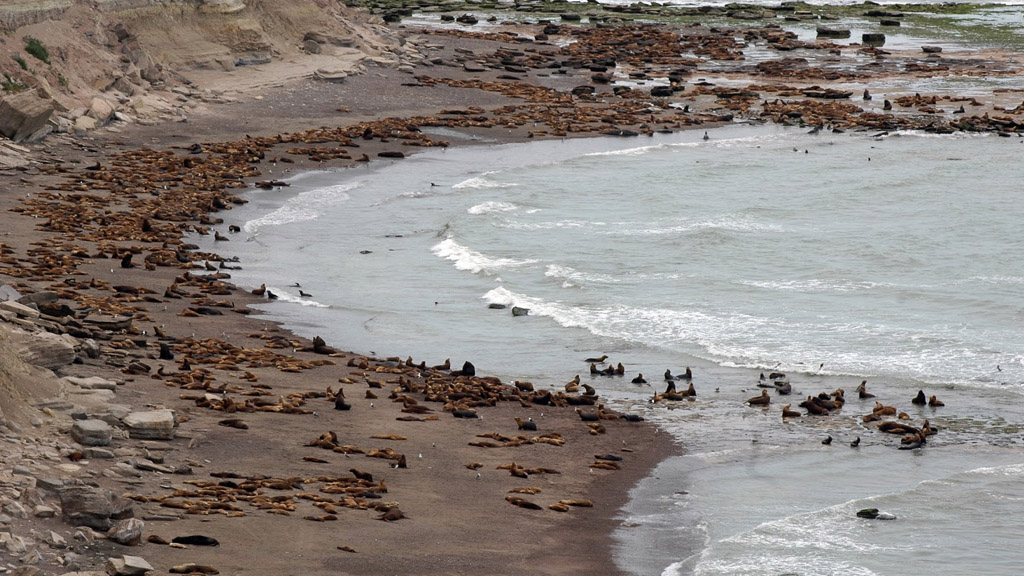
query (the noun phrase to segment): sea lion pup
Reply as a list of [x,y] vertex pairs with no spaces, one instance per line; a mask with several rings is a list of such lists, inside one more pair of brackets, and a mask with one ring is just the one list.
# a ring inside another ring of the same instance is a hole
[[786,404],[782,409],[782,416],[783,420],[789,418],[802,417],[802,413],[798,411],[792,410],[790,408],[791,404]]
[[928,401],[928,405],[934,407],[938,407],[945,406],[943,402],[937,399],[936,395],[931,395]]
[[520,430],[537,431],[537,426],[535,421],[531,418],[525,421],[518,417],[514,417],[519,429]]
[[346,411],[351,409],[351,405],[346,402],[345,399],[343,389],[339,388],[339,390],[336,394],[334,398],[334,408],[337,410],[341,410]]
[[860,399],[872,398],[876,396],[866,391],[866,380],[862,380],[861,384],[857,388],[856,390]]
[[644,378],[642,373],[638,373],[638,376],[634,378],[631,382],[634,384],[647,384],[647,382]]
[[923,390],[919,390],[916,397],[910,401],[916,405],[925,405],[927,402],[927,400]]
[[604,362],[608,357],[608,355],[603,355],[598,358],[588,358],[584,360],[584,362],[589,363],[604,363]]
[[752,406],[756,405],[763,406],[767,406],[770,402],[770,397],[768,394],[767,390],[762,390],[762,395],[753,397],[746,400],[746,404],[747,403]]

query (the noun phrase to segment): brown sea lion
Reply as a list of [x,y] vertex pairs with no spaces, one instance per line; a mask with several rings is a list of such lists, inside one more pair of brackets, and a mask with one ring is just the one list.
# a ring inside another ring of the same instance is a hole
[[767,406],[770,402],[771,399],[767,391],[768,390],[762,390],[761,396],[757,396],[747,399],[746,402],[750,405]]
[[802,413],[798,411],[792,410],[790,408],[791,404],[786,404],[782,409],[782,417],[785,421],[786,418],[802,417]]

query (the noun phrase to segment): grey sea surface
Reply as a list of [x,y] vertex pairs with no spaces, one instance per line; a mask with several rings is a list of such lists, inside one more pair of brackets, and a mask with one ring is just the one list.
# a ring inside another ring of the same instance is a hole
[[[557,389],[578,373],[619,408],[644,415],[685,447],[685,455],[665,461],[634,489],[616,537],[618,564],[632,574],[1018,574],[1022,560],[1024,497],[1024,329],[1024,201],[1024,145],[1020,139],[981,135],[846,133],[741,124],[716,129],[630,139],[598,138],[430,150],[403,160],[350,169],[287,175],[291,187],[249,193],[249,204],[224,215],[243,230],[215,249],[242,262],[232,281],[250,288],[264,283],[281,298],[262,307],[268,318],[309,337],[320,334],[331,346],[380,355],[408,355],[428,363],[472,361],[480,372]],[[899,450],[900,439],[861,421],[878,400],[906,412],[917,426],[926,419],[940,431],[918,450]],[[781,420],[781,405],[843,387],[847,405],[836,414]],[[651,403],[667,369],[679,375],[690,365],[698,397],[692,401]],[[760,393],[759,374],[784,371],[795,390],[760,409],[744,402]],[[592,376],[583,358],[604,354],[627,369],[624,377]],[[909,402],[919,389],[946,402],[944,407],[915,406]],[[896,515],[891,521],[859,519],[855,511],[871,507]],[[859,400],[853,389],[864,379],[875,398]],[[488,304],[527,307],[526,317]],[[641,372],[649,385],[630,382]]]

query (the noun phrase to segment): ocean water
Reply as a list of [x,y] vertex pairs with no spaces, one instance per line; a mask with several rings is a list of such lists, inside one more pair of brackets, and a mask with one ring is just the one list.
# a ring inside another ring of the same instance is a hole
[[[501,145],[486,142],[343,170],[292,174],[281,164],[266,176],[289,179],[291,187],[249,193],[250,203],[223,215],[244,230],[229,242],[202,246],[241,259],[233,280],[246,288],[264,283],[281,298],[261,306],[271,320],[340,348],[381,355],[409,355],[429,363],[472,361],[480,372],[558,389],[577,373],[622,409],[642,414],[684,446],[685,455],[665,461],[634,489],[617,534],[616,557],[623,571],[633,574],[1018,574],[1024,558],[1018,544],[1024,536],[1024,329],[1024,140],[987,135],[846,133],[741,124],[708,130],[628,139],[602,138]],[[858,400],[852,390],[864,379],[878,399],[940,429],[922,450],[898,450],[899,439],[860,422],[875,400]],[[779,404],[839,387],[847,390],[848,405],[838,414],[781,421]],[[691,402],[649,403],[666,369],[679,373],[692,366],[698,397]],[[758,374],[774,370],[787,372],[795,394],[775,397],[767,409],[748,407],[744,400],[759,393]],[[626,377],[591,376],[584,358],[604,354],[626,367]],[[943,408],[915,407],[909,401],[919,389],[943,399]],[[862,520],[854,513],[870,506],[892,513],[895,521]],[[529,308],[520,318],[489,304]],[[457,144],[464,136],[446,130],[441,135]],[[630,382],[641,372],[649,385]]]

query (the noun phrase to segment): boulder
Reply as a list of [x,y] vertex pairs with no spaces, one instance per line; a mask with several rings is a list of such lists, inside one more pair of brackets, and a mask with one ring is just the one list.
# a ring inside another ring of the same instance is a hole
[[89,117],[94,119],[100,125],[102,125],[109,121],[115,110],[114,105],[105,99],[100,97],[94,97],[86,114]]
[[15,142],[20,142],[28,139],[33,135],[46,127],[51,116],[55,110],[54,102],[48,99],[40,98],[35,89],[24,92],[7,96],[0,100],[0,132]]
[[[42,331],[29,333],[11,330],[8,334],[15,353],[26,363],[43,368],[54,369],[71,364],[76,356],[74,345],[64,336]],[[1,304],[12,304],[10,301]]]
[[170,440],[174,438],[175,432],[175,419],[173,411],[166,409],[141,412],[134,412],[126,416],[123,421],[132,439]]
[[72,439],[84,446],[106,446],[111,443],[112,435],[112,429],[110,425],[102,420],[94,419],[76,420],[71,429],[71,433]]
[[142,535],[146,524],[141,520],[136,518],[128,518],[117,522],[114,526],[109,529],[106,536],[113,541],[126,546],[134,546],[141,543]]
[[125,498],[116,496],[109,490],[82,484],[68,487],[61,490],[60,495],[62,518],[66,523],[76,526],[83,525],[98,530],[106,531],[110,529],[117,521],[133,517],[134,514],[131,501]]
[[5,310],[13,313],[23,318],[34,319],[38,318],[40,314],[39,311],[24,304],[10,300],[7,300],[0,302],[0,310]]

